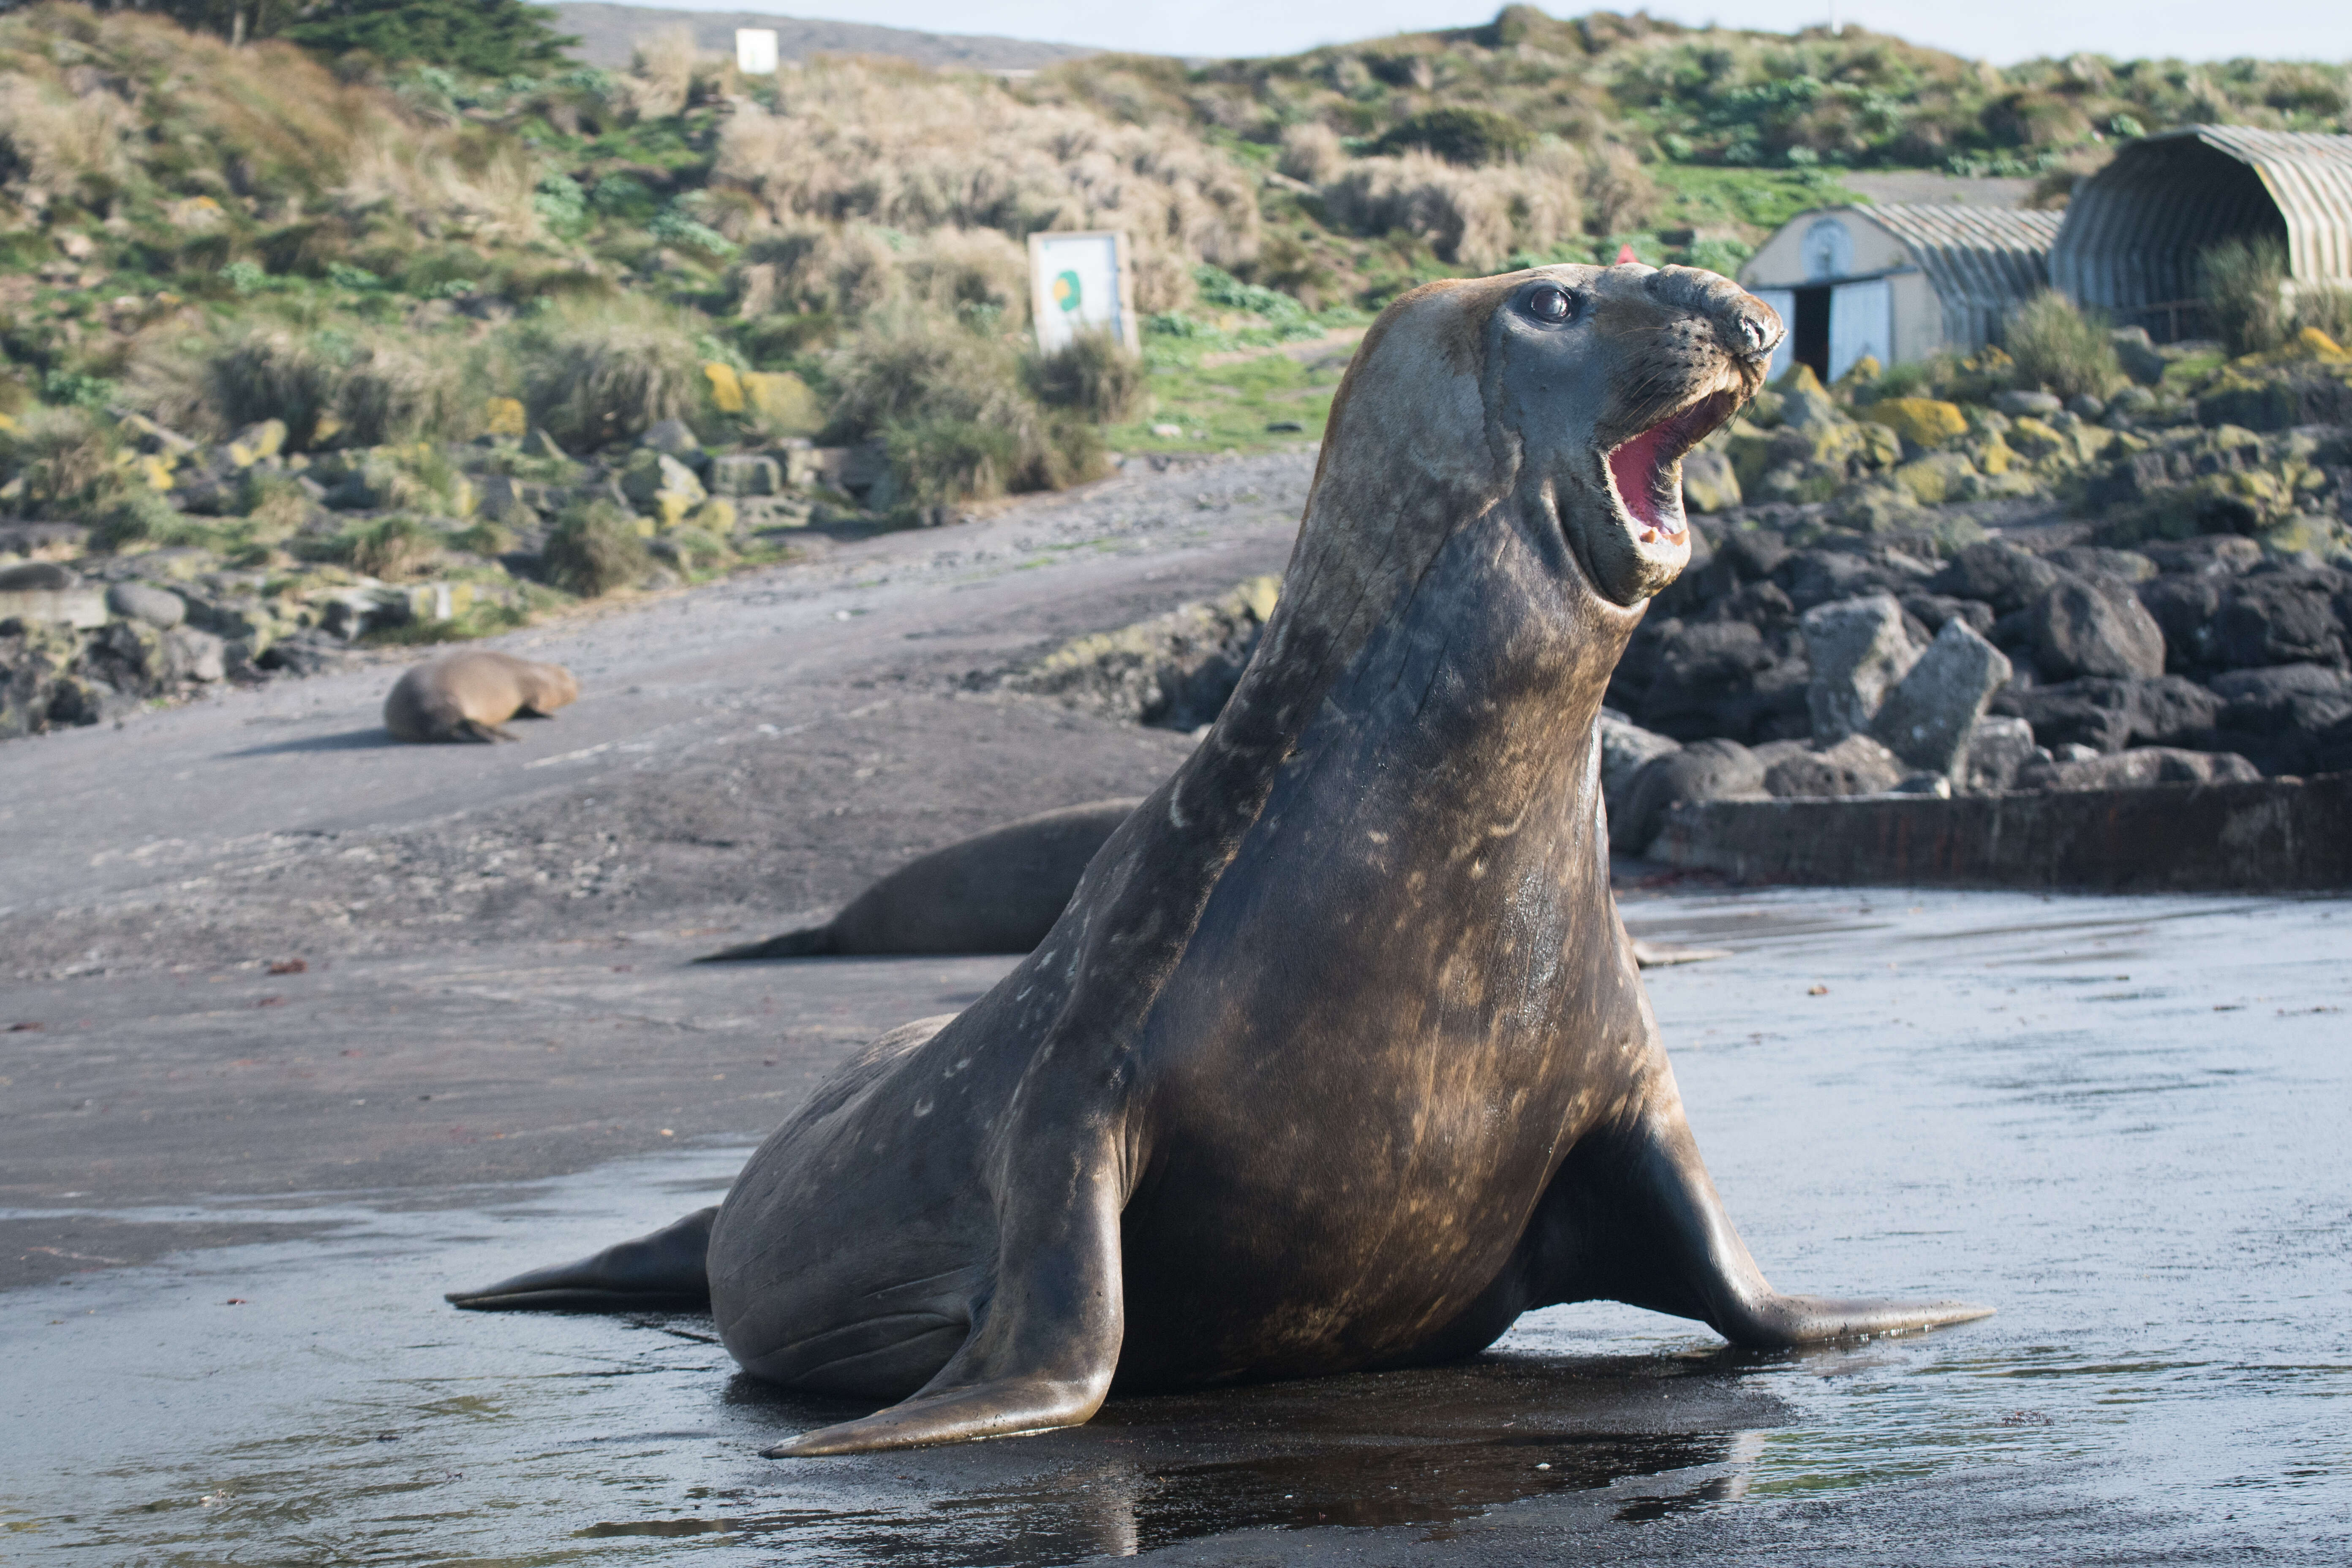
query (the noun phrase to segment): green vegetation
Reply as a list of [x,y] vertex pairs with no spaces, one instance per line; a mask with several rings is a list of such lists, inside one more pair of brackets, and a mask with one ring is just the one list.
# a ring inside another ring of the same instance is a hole
[[2059,294],[2045,289],[2017,309],[2009,318],[2003,345],[2014,363],[2019,385],[2068,398],[2079,395],[2104,398],[2125,382],[2116,349],[2106,331]]

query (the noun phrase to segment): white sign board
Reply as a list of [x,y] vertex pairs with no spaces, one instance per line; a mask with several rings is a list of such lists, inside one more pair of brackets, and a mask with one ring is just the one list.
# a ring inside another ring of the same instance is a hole
[[1039,350],[1049,353],[1068,344],[1079,331],[1107,331],[1131,352],[1139,352],[1139,324],[1131,305],[1125,235],[1110,231],[1041,232],[1029,237],[1034,320]]
[[777,73],[779,61],[778,34],[772,29],[738,28],[735,33],[738,70],[746,75],[773,76]]

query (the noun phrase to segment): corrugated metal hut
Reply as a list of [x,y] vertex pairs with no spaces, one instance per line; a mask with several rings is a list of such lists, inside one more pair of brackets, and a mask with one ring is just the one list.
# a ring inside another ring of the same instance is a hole
[[1866,353],[1887,364],[1923,358],[1943,348],[1967,353],[1997,338],[2005,314],[2048,283],[2047,258],[2063,215],[1978,205],[1890,205],[1818,209],[1799,215],[1775,233],[1741,270],[1738,280],[1779,310],[1790,330],[1771,366],[1775,375],[1793,363],[1806,363],[1825,379],[1835,379]]
[[2076,189],[2049,260],[2053,284],[2084,306],[2103,310],[2117,323],[2144,325],[2160,342],[2197,332],[2198,256],[2222,239],[2271,237],[2284,247],[2293,280],[2352,279],[2352,136],[2197,125],[2135,141]]

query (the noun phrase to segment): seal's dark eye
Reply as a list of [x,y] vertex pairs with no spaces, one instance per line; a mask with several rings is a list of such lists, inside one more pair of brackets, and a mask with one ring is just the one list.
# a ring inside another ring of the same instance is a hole
[[1525,310],[1536,320],[1549,323],[1557,323],[1567,321],[1572,312],[1572,302],[1565,291],[1556,287],[1545,286],[1531,291],[1525,300]]

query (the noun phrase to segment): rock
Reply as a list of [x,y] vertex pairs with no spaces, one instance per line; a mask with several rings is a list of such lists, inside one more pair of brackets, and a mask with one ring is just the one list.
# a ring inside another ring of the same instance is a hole
[[1852,733],[1830,747],[1799,751],[1771,763],[1763,772],[1762,785],[1774,797],[1818,797],[1884,793],[1893,788],[1909,771],[1895,752],[1868,735]]
[[1727,454],[1702,448],[1686,454],[1682,462],[1683,494],[1688,509],[1704,515],[1737,510],[1742,503],[1742,494],[1734,467]]
[[180,626],[187,615],[186,602],[179,595],[164,589],[136,583],[118,583],[107,589],[106,605],[115,615],[166,630]]
[[1895,483],[1868,482],[1851,487],[1835,498],[1836,521],[1843,526],[1864,533],[1881,534],[1916,531],[1923,525],[1927,513],[1913,491]]
[[2152,387],[2161,382],[2167,363],[2165,357],[2156,349],[2146,328],[2137,326],[2112,330],[2109,335],[2124,374],[2141,387]]
[[2021,610],[2059,582],[2062,573],[2041,558],[2010,542],[1995,540],[1967,546],[1925,584],[1933,593],[1989,603],[1998,615]]
[[1882,400],[1863,412],[1864,420],[1885,426],[1914,446],[1931,450],[1969,433],[1967,416],[1956,404],[1934,399],[1905,397]]
[[57,592],[79,587],[82,582],[79,574],[66,566],[52,562],[33,562],[0,568],[0,593]]
[[2222,698],[2182,677],[2169,676],[2152,679],[2084,679],[2019,690],[2011,687],[1994,695],[1992,709],[2030,721],[2038,743],[2053,751],[2065,744],[2080,744],[2100,753],[2115,752],[2131,745],[2199,745],[2210,739],[2222,710]]
[[1900,465],[1890,471],[1889,479],[1923,505],[1937,505],[1975,498],[1980,476],[1966,453],[1956,451],[1935,451],[1917,460]]
[[1736,742],[1708,738],[1653,760],[1640,770],[1630,786],[1625,812],[1612,818],[1612,848],[1621,853],[1640,854],[1656,836],[1675,805],[1759,793],[1764,769],[1755,754]]
[[2078,393],[2066,401],[2065,411],[2086,422],[2096,422],[2105,418],[2108,405],[2101,399],[2087,393]]
[[537,509],[529,500],[529,492],[537,487],[529,486],[503,474],[488,474],[480,478],[478,514],[486,520],[513,526],[529,527],[539,521]]
[[707,499],[707,491],[693,471],[677,458],[666,453],[647,448],[635,452],[618,480],[622,492],[635,507],[654,516],[663,528],[676,526],[687,514]]
[[1684,741],[1748,731],[1752,722],[1751,698],[1756,674],[1774,665],[1774,654],[1756,626],[1735,621],[1712,621],[1696,624],[1665,624],[1654,639],[1650,678],[1635,710],[1644,725]]
[[2072,791],[2139,787],[2158,784],[2258,782],[2263,775],[2245,757],[2229,753],[2200,752],[2161,747],[2147,747],[2078,760],[2055,760],[2028,765],[2019,773],[2018,787],[2026,789]]
[[207,683],[218,682],[226,679],[226,644],[221,637],[185,626],[165,630],[163,636],[164,671],[169,678]]
[[2352,677],[2338,669],[2316,664],[2300,663],[2225,672],[2209,682],[2211,690],[2228,703],[2275,704],[2298,694],[2333,695],[2352,691]]
[[1872,722],[1872,733],[1912,769],[1955,778],[1965,770],[1973,733],[1990,695],[2011,679],[2011,661],[1963,620],[1957,616],[1946,620],[1931,644],[1906,675],[1887,692]]
[[2033,647],[2035,662],[2043,674],[2061,681],[2084,676],[2151,679],[2163,675],[2166,646],[2160,626],[2136,596],[2125,592],[2110,592],[2091,581],[2069,577],[2043,592],[2027,610],[2024,629]]
[[1992,406],[2001,414],[2013,418],[2030,418],[2044,420],[2061,412],[2063,406],[2062,400],[2053,395],[2039,390],[2012,390],[1998,392],[1992,399]]
[[2047,559],[2060,568],[2085,577],[2108,577],[2133,587],[2153,580],[2161,574],[2156,561],[2140,552],[2086,546],[2074,546],[2053,551]]
[[1840,551],[1812,550],[1795,554],[1775,575],[1786,587],[1793,605],[1804,612],[1827,603],[1915,587],[1916,580],[1907,574],[1892,570],[1864,556]]
[[1890,595],[1879,594],[1821,605],[1805,613],[1801,623],[1811,671],[1806,701],[1814,742],[1824,748],[1851,734],[1866,731],[1889,689],[1905,677],[1918,657],[1905,628],[1901,606]]
[[19,621],[38,625],[59,625],[85,630],[105,625],[108,618],[105,593],[91,587],[71,587],[59,589],[0,590],[0,622]]
[[709,470],[709,489],[718,495],[735,497],[779,495],[783,488],[782,468],[773,458],[763,455],[729,455],[712,458]]
[[1784,426],[1801,428],[1845,423],[1831,395],[1810,367],[1801,363],[1783,375],[1777,388],[1779,422]]
[[705,460],[702,446],[692,431],[683,421],[671,419],[658,422],[649,426],[638,438],[636,447],[698,466]]
[[2032,727],[2024,719],[1990,714],[1979,719],[1970,739],[1961,780],[1963,789],[1971,794],[1997,793],[2011,789],[2021,770],[2037,760],[2046,760],[2050,754],[2036,744]]
[[273,418],[249,425],[230,437],[222,449],[229,464],[239,470],[281,454],[287,435],[287,427],[283,422]]
[[1597,724],[1601,751],[1602,790],[1612,824],[1628,810],[1631,785],[1642,768],[1654,759],[1683,749],[1680,742],[1638,726],[1605,709]]
[[1900,596],[1900,603],[1907,615],[1916,619],[1932,635],[1940,631],[1947,622],[1958,618],[1980,636],[1990,637],[1995,619],[1991,607],[1982,602],[1932,594],[1907,594]]
[[811,431],[824,424],[824,414],[813,392],[802,378],[791,373],[739,372],[750,414],[755,415],[771,431]]
[[2292,663],[2319,663],[2341,668],[2352,660],[2352,635],[2347,635],[2347,620],[2352,620],[2352,574],[2309,568],[2252,572],[2226,586],[2211,625],[2213,662],[2231,668]]

